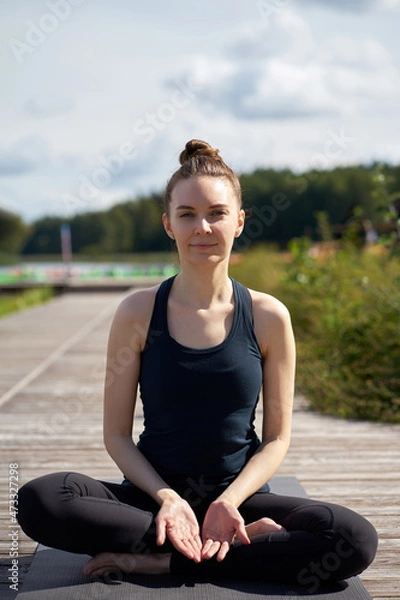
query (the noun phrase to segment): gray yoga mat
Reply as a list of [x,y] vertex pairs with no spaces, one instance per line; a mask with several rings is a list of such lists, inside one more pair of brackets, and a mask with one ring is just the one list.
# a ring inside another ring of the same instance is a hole
[[[324,587],[313,593],[291,584],[269,584],[258,582],[223,580],[208,582],[168,575],[158,576],[146,576],[142,575],[126,576],[123,580],[103,582],[90,580],[81,573],[88,556],[64,552],[39,546],[19,594],[16,600],[133,600],[209,600],[261,600],[267,597],[271,600],[295,600],[305,597],[318,600],[372,600],[357,576],[329,587]],[[271,482],[271,490],[277,493],[305,497],[306,493],[295,477],[275,477]]]

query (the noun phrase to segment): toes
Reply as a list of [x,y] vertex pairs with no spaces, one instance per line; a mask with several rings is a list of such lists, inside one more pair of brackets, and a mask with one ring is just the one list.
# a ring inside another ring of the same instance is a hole
[[267,517],[264,517],[246,526],[247,533],[250,538],[266,533],[281,531],[286,531],[284,527],[277,523],[273,520]]
[[107,573],[118,573],[121,567],[123,570],[123,565],[117,564],[119,563],[118,556],[112,553],[100,553],[94,557],[89,560],[85,565],[83,571],[86,576],[91,577],[103,577]]
[[123,575],[122,571],[116,569],[115,567],[110,566],[102,568],[96,570],[91,573],[91,578],[108,582],[115,581],[123,579]]

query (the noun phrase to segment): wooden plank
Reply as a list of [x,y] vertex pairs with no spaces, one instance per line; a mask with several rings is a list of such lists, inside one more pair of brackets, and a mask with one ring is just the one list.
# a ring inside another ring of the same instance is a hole
[[[25,378],[26,383],[0,408],[0,545],[1,565],[6,565],[9,559],[8,464],[18,462],[20,483],[49,472],[65,469],[78,470],[98,478],[120,478],[120,472],[104,450],[102,438],[102,390],[107,338],[112,315],[123,294],[76,294],[56,298],[47,304],[0,320],[0,397]],[[380,536],[380,544],[376,560],[361,577],[372,598],[400,600],[399,580],[400,564],[400,426],[357,421],[347,421],[313,413],[302,398],[296,398],[291,447],[278,475],[296,475],[311,497],[333,501],[347,506],[366,516],[376,527]],[[22,577],[36,545],[19,531],[20,560],[25,562]],[[27,376],[51,355],[55,358],[35,377],[29,380]],[[104,316],[79,336],[86,324],[104,310]],[[140,407],[135,422],[135,437],[140,430],[143,421]],[[0,591],[1,598],[7,584],[3,582]],[[260,428],[260,415],[258,411],[256,427]],[[64,352],[54,355],[64,344]],[[65,343],[75,335],[70,345]]]

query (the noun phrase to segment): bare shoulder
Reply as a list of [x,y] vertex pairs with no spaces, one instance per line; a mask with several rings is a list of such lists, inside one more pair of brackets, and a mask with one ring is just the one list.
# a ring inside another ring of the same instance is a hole
[[261,349],[266,351],[270,346],[272,342],[276,343],[280,339],[287,339],[291,338],[293,334],[290,314],[288,309],[282,302],[272,295],[249,289],[253,305],[253,314],[255,330]]
[[290,314],[286,306],[282,302],[272,295],[249,289],[252,300],[254,313],[254,318],[266,319],[270,321],[290,319]]
[[159,288],[159,284],[153,287],[136,290],[124,298],[120,303],[114,316],[111,332],[123,340],[126,336],[130,336],[131,344],[134,339],[138,349],[140,351],[144,348],[146,341],[147,334],[153,310],[156,294]]
[[158,285],[147,288],[136,290],[125,297],[120,303],[117,309],[117,314],[121,315],[121,317],[133,319],[140,318],[141,315],[151,314],[154,305],[155,297],[160,285]]

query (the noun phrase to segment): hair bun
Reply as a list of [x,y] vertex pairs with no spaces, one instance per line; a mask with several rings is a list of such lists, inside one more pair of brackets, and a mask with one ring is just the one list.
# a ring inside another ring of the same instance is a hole
[[221,157],[220,157],[218,149],[213,148],[211,145],[204,141],[196,139],[192,139],[186,143],[185,149],[181,153],[179,159],[180,164],[182,165],[190,159],[196,156],[207,156],[213,159],[218,161],[223,162]]

